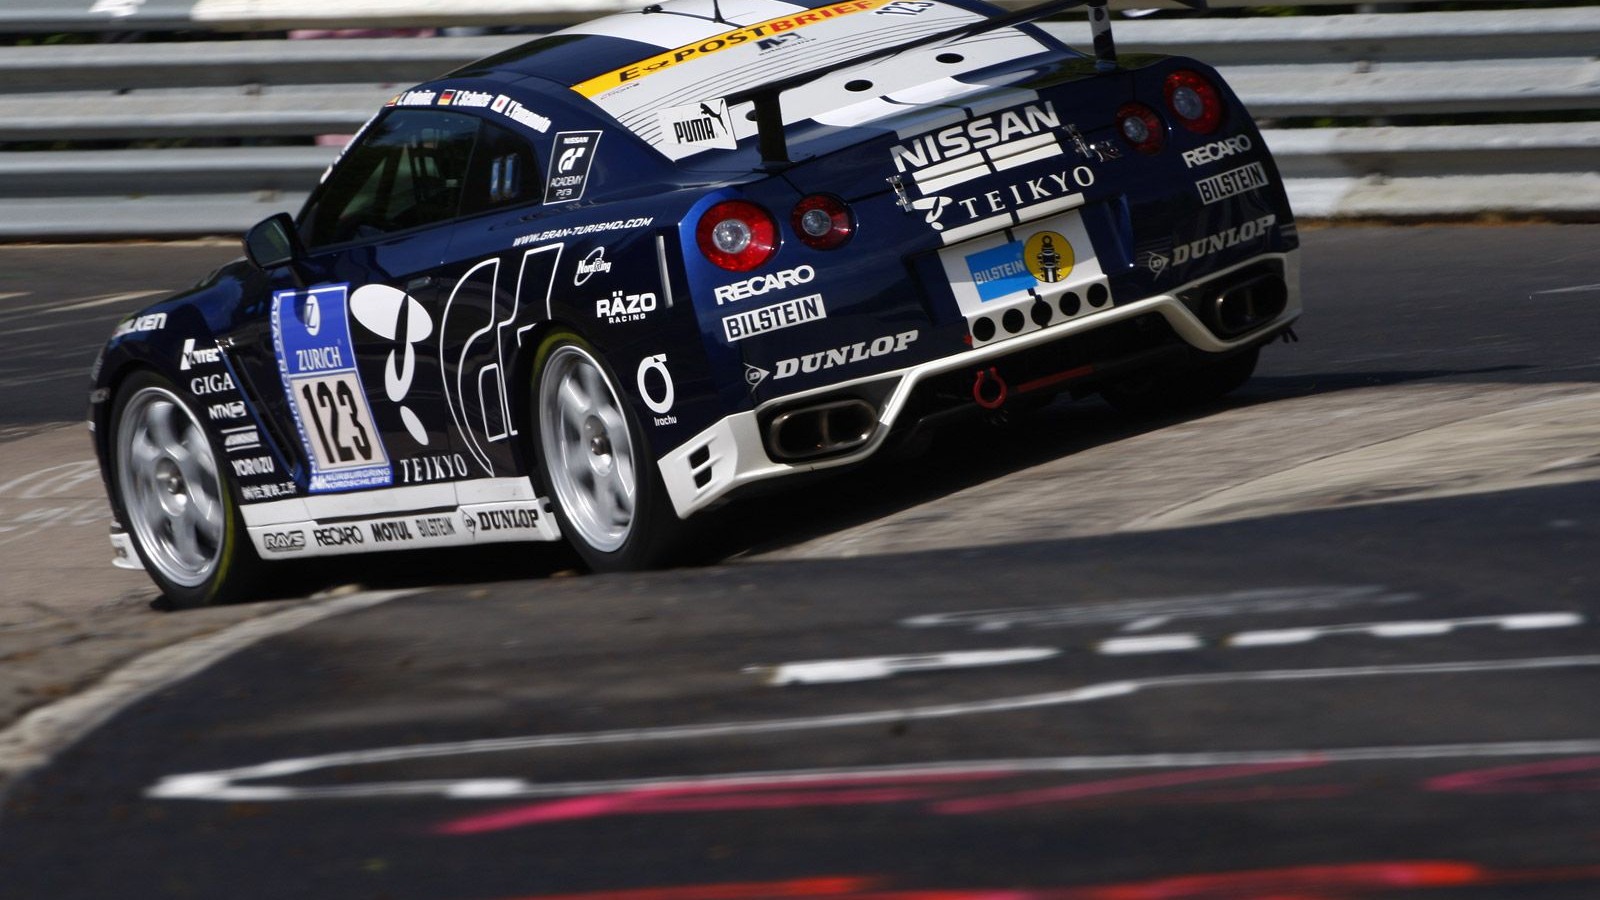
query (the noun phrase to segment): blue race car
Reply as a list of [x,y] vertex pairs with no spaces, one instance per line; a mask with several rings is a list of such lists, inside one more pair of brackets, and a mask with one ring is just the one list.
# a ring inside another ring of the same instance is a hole
[[[1221,396],[1251,376],[1260,346],[1286,333],[1300,312],[1295,224],[1272,159],[1249,115],[1214,70],[1187,58],[1116,55],[1104,0],[1063,0],[1008,14],[975,0],[678,0],[553,33],[398,94],[360,131],[295,218],[280,213],[246,234],[246,259],[121,323],[95,367],[90,421],[114,510],[113,543],[123,565],[144,568],[175,604],[196,606],[254,592],[275,561],[354,552],[566,539],[593,570],[635,569],[668,562],[687,519],[758,480],[858,462],[945,413],[1098,393],[1126,408],[1174,406]],[[1044,15],[1087,5],[1095,53],[1073,51],[1032,23]]]

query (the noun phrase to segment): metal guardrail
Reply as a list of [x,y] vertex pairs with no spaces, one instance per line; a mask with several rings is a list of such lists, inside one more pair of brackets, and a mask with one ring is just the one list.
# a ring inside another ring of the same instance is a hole
[[[344,0],[335,4],[319,0],[11,0],[0,8],[0,31],[10,32],[198,29],[252,31],[294,28],[373,28],[530,25],[563,24],[646,5],[652,0],[453,0],[447,5],[415,0]],[[1178,0],[1111,0],[1113,9],[1182,7]],[[1209,0],[1212,8],[1281,6],[1276,0]],[[1367,0],[1362,6],[1417,5],[1417,0]],[[1352,0],[1297,0],[1303,6],[1347,4]],[[1024,6],[1029,0],[998,0],[1002,6]]]
[[[1116,26],[1121,50],[1189,54],[1217,65],[1264,125],[1299,214],[1312,217],[1458,216],[1491,213],[1600,218],[1600,123],[1582,120],[1600,105],[1600,5],[1535,10],[1383,13],[1289,18],[1126,20]],[[180,142],[349,134],[398,88],[521,42],[523,36],[306,41],[260,40],[0,48],[0,142],[131,141]],[[235,233],[274,211],[296,208],[337,150],[318,146],[222,146],[156,150],[39,150],[0,153],[0,240]],[[1578,122],[1483,126],[1283,128],[1272,123],[1294,117],[1348,118],[1470,113],[1566,115]],[[223,9],[221,3],[147,0],[133,15],[168,15],[177,7]],[[418,6],[417,0],[351,0],[340,7],[367,11]],[[1046,26],[1073,43],[1084,39],[1082,23],[1064,22]],[[284,9],[278,0],[239,0],[228,8]],[[573,5],[613,7],[615,0],[568,0]]]

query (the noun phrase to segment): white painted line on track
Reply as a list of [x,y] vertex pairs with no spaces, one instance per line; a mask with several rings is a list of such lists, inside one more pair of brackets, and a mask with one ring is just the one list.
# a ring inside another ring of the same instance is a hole
[[1101,641],[1096,648],[1098,652],[1104,655],[1129,655],[1200,650],[1204,644],[1198,635],[1186,633],[1169,634],[1114,638]]
[[167,293],[167,291],[158,289],[154,290],[140,290],[123,292],[65,301],[68,305],[50,305],[45,311],[53,313],[69,312],[111,305]]
[[944,653],[793,662],[770,666],[749,666],[744,669],[744,673],[760,675],[767,684],[774,685],[838,683],[885,679],[903,673],[1008,665],[1044,660],[1058,656],[1061,651],[1055,648],[1015,648],[1013,649],[962,651]]
[[1448,635],[1461,628],[1476,627],[1491,627],[1506,631],[1577,627],[1585,622],[1584,615],[1568,612],[1552,612],[1433,620],[1400,621],[1305,627],[1244,632],[1232,636],[1225,641],[1229,647],[1251,647],[1280,646],[1307,643],[1328,635],[1361,634],[1387,639],[1399,639]]
[[[1116,681],[1052,692],[959,703],[795,718],[653,727],[596,732],[525,736],[370,749],[280,760],[229,769],[166,776],[144,792],[152,798],[230,801],[288,801],[314,799],[425,795],[451,797],[457,785],[468,784],[468,794],[481,797],[486,791],[504,789],[507,779],[434,780],[410,782],[345,783],[334,787],[241,784],[250,781],[286,778],[326,769],[461,756],[557,748],[723,738],[924,721],[1061,706],[1132,695],[1150,689],[1432,675],[1470,674],[1600,667],[1600,655],[1449,662],[1443,663],[1197,674]],[[1600,747],[1600,742],[1587,742],[1585,746]]]
[[126,664],[89,689],[32,711],[0,733],[0,779],[9,781],[42,764],[132,704],[157,691],[200,672],[227,657],[265,639],[309,625],[323,619],[385,603],[415,591],[367,592],[309,602],[274,614],[242,622],[218,632],[155,651]]

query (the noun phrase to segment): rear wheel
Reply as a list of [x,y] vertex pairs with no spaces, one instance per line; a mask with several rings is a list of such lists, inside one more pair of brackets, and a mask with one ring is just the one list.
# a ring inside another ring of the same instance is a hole
[[115,501],[146,570],[175,607],[195,607],[241,599],[257,588],[260,563],[248,540],[233,497],[218,464],[218,456],[203,426],[169,381],[152,373],[142,372],[131,376],[120,389],[111,420],[113,446],[111,484]]
[[623,571],[653,567],[666,561],[682,530],[638,426],[607,366],[587,343],[569,331],[552,332],[540,345],[535,365],[533,409],[539,436],[538,464],[564,536],[592,570]]
[[1119,411],[1134,414],[1145,414],[1171,412],[1219,399],[1243,385],[1253,374],[1259,360],[1259,346],[1219,359],[1208,361],[1195,366],[1162,368],[1136,374],[1105,385],[1101,390],[1103,398]]

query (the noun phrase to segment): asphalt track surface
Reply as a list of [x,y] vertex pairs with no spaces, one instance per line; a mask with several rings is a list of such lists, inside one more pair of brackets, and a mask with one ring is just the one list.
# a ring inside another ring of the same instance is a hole
[[1128,421],[1094,403],[1060,404],[1005,427],[944,436],[917,459],[886,463],[729,509],[705,537],[706,566],[633,576],[541,577],[563,561],[541,554],[517,582],[492,582],[481,558],[361,568],[362,583],[416,591],[268,638],[142,700],[8,789],[0,815],[0,898],[251,897],[975,900],[1310,900],[1600,896],[1600,564],[1600,229],[1590,227],[1322,229],[1307,233],[1303,342],[1268,349],[1260,376],[1228,403],[1164,421]]

